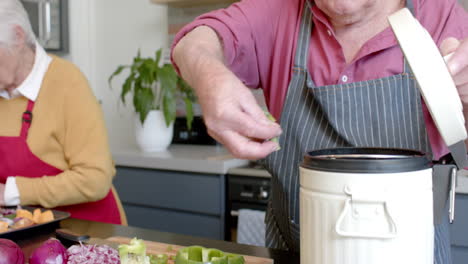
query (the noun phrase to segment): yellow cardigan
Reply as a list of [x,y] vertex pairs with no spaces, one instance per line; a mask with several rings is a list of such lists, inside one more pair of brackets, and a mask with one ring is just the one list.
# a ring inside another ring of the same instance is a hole
[[[33,111],[33,121],[30,128],[27,143],[32,153],[45,162],[63,171],[63,173],[52,177],[30,178],[15,175],[18,188],[22,205],[40,205],[46,208],[96,201],[104,198],[112,187],[112,180],[115,174],[115,169],[110,152],[105,124],[100,106],[94,96],[84,75],[71,63],[52,55],[53,59],[46,73],[37,99]],[[0,136],[19,136],[22,124],[21,119],[27,105],[27,98],[19,97],[11,100],[0,99],[0,118],[1,122],[0,131]],[[115,196],[121,211],[122,223],[126,223],[121,204],[114,189]]]

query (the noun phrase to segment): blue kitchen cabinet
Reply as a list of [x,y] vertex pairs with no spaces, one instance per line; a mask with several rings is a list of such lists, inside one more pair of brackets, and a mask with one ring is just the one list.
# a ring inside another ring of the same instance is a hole
[[140,168],[118,166],[114,185],[118,192],[127,216],[129,225],[133,226],[183,234],[224,240],[225,226],[225,175],[207,174]]
[[451,237],[453,264],[464,264],[468,263],[468,195],[464,194],[457,194],[456,198],[455,209],[455,215],[456,215],[454,223],[450,226],[451,228]]

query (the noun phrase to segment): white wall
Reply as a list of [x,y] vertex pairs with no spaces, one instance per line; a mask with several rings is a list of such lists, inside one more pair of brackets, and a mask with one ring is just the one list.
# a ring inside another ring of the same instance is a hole
[[143,56],[153,56],[155,51],[159,48],[168,46],[167,33],[167,6],[151,4],[149,0],[69,0],[70,9],[70,54],[66,57],[79,66],[87,77],[97,97],[100,101],[104,112],[112,149],[135,145],[133,126],[133,108],[130,97],[126,107],[119,102],[120,89],[125,76],[114,79],[112,91],[108,86],[107,79],[119,64],[129,64],[140,48]]

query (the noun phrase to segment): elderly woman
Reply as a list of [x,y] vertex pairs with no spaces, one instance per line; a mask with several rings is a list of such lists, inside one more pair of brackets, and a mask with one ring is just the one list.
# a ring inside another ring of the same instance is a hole
[[[468,15],[455,0],[276,0],[244,0],[229,7],[201,16],[181,30],[174,40],[173,60],[188,83],[196,90],[209,133],[239,157],[253,159],[266,158],[265,163],[272,176],[272,195],[267,214],[267,246],[299,250],[299,202],[298,165],[305,150],[347,146],[397,147],[415,149],[430,153],[435,161],[447,153],[427,109],[421,101],[417,86],[387,21],[387,16],[406,6],[429,32],[444,54],[455,52],[448,63],[466,109],[468,103],[468,41],[464,41],[468,35]],[[447,222],[436,227],[435,263],[451,263]],[[247,88],[263,88],[270,112],[280,121],[280,126],[268,120]],[[352,113],[359,122],[340,119],[344,113]],[[278,143],[266,140],[280,135],[282,149],[278,152]],[[380,113],[397,113],[401,117],[392,119],[394,115],[384,115]],[[362,105],[370,110],[362,112]],[[421,122],[411,122],[407,120],[421,120]]]
[[84,76],[74,65],[60,58],[47,54],[41,46],[37,43],[25,10],[18,0],[0,0],[0,121],[0,205],[35,205],[70,212],[72,217],[83,219],[119,224],[125,223],[125,217],[119,200],[112,186],[112,181],[115,171],[109,149],[105,126],[101,110]]

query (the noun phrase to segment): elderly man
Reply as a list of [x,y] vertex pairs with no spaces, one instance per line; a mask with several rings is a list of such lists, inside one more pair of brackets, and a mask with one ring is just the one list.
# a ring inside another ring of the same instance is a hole
[[[196,90],[210,135],[225,145],[238,157],[252,159],[266,158],[265,163],[272,176],[272,197],[267,214],[267,246],[299,250],[298,164],[306,150],[346,146],[398,147],[415,149],[430,153],[435,161],[447,153],[426,107],[421,101],[417,86],[387,21],[387,16],[407,6],[440,46],[443,54],[455,52],[448,63],[464,105],[468,105],[468,40],[468,16],[455,0],[355,0],[244,0],[225,9],[212,12],[201,16],[181,30],[175,39],[173,50],[173,60],[183,77]],[[447,223],[436,227],[435,263],[451,263]],[[270,112],[280,121],[280,126],[268,120],[248,89],[263,87]],[[353,113],[360,122],[343,122],[339,113]],[[390,120],[392,115],[380,115],[385,111],[408,117]],[[278,152],[278,143],[267,140],[280,135],[279,141],[282,149]],[[367,110],[363,112],[360,106],[365,106]],[[387,100],[395,103],[384,104]]]
[[125,218],[118,198],[112,187],[112,181],[115,171],[109,149],[106,131],[101,110],[84,76],[74,65],[60,58],[46,54],[42,47],[37,43],[25,10],[18,0],[0,0],[0,119],[2,123],[0,129],[0,205],[36,205],[70,212],[72,217],[118,224],[125,223]]

